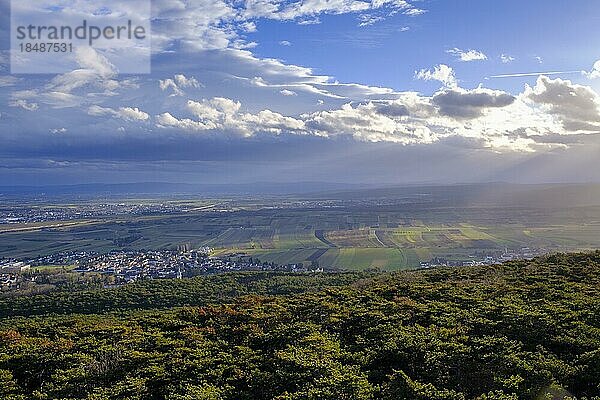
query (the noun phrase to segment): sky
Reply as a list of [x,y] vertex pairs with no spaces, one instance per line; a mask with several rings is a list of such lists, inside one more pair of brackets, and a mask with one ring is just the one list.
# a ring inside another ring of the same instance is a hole
[[[104,49],[80,49],[71,54],[71,70],[53,74],[10,74],[10,0],[0,0],[0,186],[89,183],[158,182],[204,183],[317,182],[394,184],[486,182],[600,182],[600,46],[600,7],[595,0],[561,1],[373,0],[237,0],[152,0],[152,50],[150,74],[123,73]],[[56,18],[86,18],[97,12],[88,0],[44,0],[46,11]],[[111,1],[103,14],[144,8],[145,0]]]

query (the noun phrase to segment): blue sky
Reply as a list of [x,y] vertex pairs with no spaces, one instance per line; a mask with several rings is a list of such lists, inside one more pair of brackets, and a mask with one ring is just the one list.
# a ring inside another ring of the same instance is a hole
[[[70,60],[73,68],[60,74],[28,75],[10,74],[9,27],[9,0],[0,0],[0,141],[0,185],[95,182],[162,181],[224,182],[275,181],[374,182],[384,184],[429,182],[442,183],[502,180],[528,182],[571,181],[598,181],[597,156],[600,145],[600,50],[600,8],[595,1],[560,2],[538,1],[347,0],[319,1],[246,0],[242,2],[154,0],[152,74],[121,74],[111,52],[103,48],[78,49]],[[101,2],[65,0],[35,2],[52,8],[59,19],[66,12],[82,19]],[[143,0],[107,3],[106,10],[116,13]]]
[[[254,53],[261,56],[280,58],[294,64],[311,66],[319,73],[328,74],[335,70],[335,77],[341,81],[422,91],[432,91],[439,88],[413,79],[414,71],[441,63],[451,64],[466,87],[473,87],[485,82],[486,77],[517,72],[563,71],[588,69],[597,58],[600,33],[596,33],[600,20],[598,4],[591,1],[578,1],[576,7],[567,2],[529,1],[513,1],[498,2],[478,1],[442,1],[420,2],[419,6],[427,5],[428,12],[414,19],[399,13],[373,25],[357,28],[357,14],[323,17],[320,25],[301,25],[271,21],[264,21],[256,33],[249,35],[249,39],[259,43]],[[446,51],[453,48],[478,49],[490,58],[485,62],[459,63]],[[535,83],[535,77],[527,79],[498,80],[489,84],[495,88],[517,92],[522,90],[524,83]],[[503,63],[500,58],[503,53],[516,58],[512,63]],[[289,40],[293,46],[280,46],[280,40]],[[538,62],[537,56],[542,57],[543,63]]]

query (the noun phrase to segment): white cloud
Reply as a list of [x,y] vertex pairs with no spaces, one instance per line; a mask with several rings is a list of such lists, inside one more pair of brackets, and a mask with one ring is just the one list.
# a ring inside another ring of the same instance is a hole
[[283,40],[279,42],[280,45],[285,46],[291,46],[292,44],[291,42],[286,40]]
[[413,143],[429,143],[433,141],[429,130],[413,129],[406,124],[399,123],[393,118],[377,112],[377,106],[372,102],[365,104],[361,104],[355,107],[347,103],[337,110],[320,111],[306,116],[306,125],[315,135],[327,137],[342,135],[348,135],[357,140],[375,142],[385,141],[408,144]]
[[12,76],[0,76],[0,87],[5,87],[14,86],[18,81],[18,79],[16,77]]
[[464,62],[478,61],[487,60],[487,55],[480,51],[471,49],[467,50],[462,50],[458,48],[454,48],[446,51],[446,52],[455,56],[461,61]]
[[502,54],[500,57],[501,61],[506,64],[515,61],[515,57],[506,54]]
[[128,107],[121,107],[117,109],[107,108],[95,105],[88,108],[88,114],[92,116],[102,116],[109,115],[114,117],[128,121],[145,121],[149,119],[149,115],[135,107],[136,108]]
[[325,0],[314,0],[305,2],[301,1],[295,2],[283,7],[280,12],[271,14],[271,18],[285,20],[293,20],[300,17],[317,15],[320,14],[342,14],[368,10],[371,8],[371,4],[365,1],[349,0],[343,0],[332,2]]
[[153,46],[157,52],[167,51],[173,43],[178,43],[191,50],[197,50],[234,48],[243,48],[243,33],[257,31],[255,20],[262,19],[293,21],[299,25],[320,24],[320,15],[334,15],[363,12],[375,10],[390,14],[401,11],[410,16],[419,16],[427,11],[413,7],[406,0],[311,0],[307,1],[255,0],[246,0],[242,2],[229,2],[225,0],[200,0],[192,2],[156,0],[153,4],[153,17],[156,22],[153,34]]
[[315,83],[313,86],[322,90],[329,97],[340,99],[358,99],[363,100],[366,98],[388,96],[392,96],[396,93],[393,89],[384,87],[371,86],[354,83],[341,83],[336,81],[332,82]]
[[[187,102],[186,110],[192,117],[179,118],[168,112],[158,115],[155,120],[158,127],[217,135],[228,134],[249,137],[260,133],[309,135],[330,138],[347,135],[357,141],[380,142],[392,142],[406,145],[445,142],[493,149],[499,151],[516,151],[527,152],[555,147],[564,147],[560,137],[574,129],[574,122],[600,120],[597,109],[598,101],[597,95],[590,97],[589,88],[576,87],[566,81],[541,79],[535,88],[526,87],[525,91],[516,97],[505,92],[481,87],[469,90],[457,87],[444,87],[431,96],[425,96],[412,92],[395,93],[395,99],[347,103],[337,108],[305,113],[298,116],[286,116],[269,109],[254,113],[242,111],[241,102],[225,98],[216,98]],[[565,105],[561,102],[565,90],[575,90],[575,95],[568,95]]]
[[140,110],[136,107],[135,108],[127,107],[120,107],[117,112],[117,114],[120,118],[131,121],[144,121],[149,119],[149,115],[146,113]]
[[498,150],[523,151],[528,152],[561,144],[537,142],[537,138],[562,130],[552,116],[542,114],[519,98],[515,98],[504,92],[481,88],[470,90],[458,89],[443,89],[430,97],[409,92],[401,94],[397,100],[373,101],[356,105],[347,104],[338,110],[323,111],[303,116],[307,127],[316,135],[328,137],[340,135],[349,135],[357,140],[377,142],[386,141],[404,144],[427,144],[442,141],[449,141]]
[[594,63],[594,64],[591,71],[587,72],[588,71],[584,71],[583,74],[590,79],[593,79],[600,78],[600,60],[599,60]]
[[241,24],[241,27],[243,31],[251,33],[251,32],[255,32],[257,31],[257,27],[255,23],[251,21],[249,21]]
[[[119,90],[129,90],[139,87],[134,79],[128,78],[117,80],[117,72],[114,66],[102,55],[92,48],[80,47],[74,54],[76,62],[81,67],[67,73],[56,76],[41,88],[36,88],[25,91],[14,91],[11,97],[16,100],[36,100],[36,110],[39,103],[47,105],[53,108],[70,108],[98,102],[98,98],[108,98],[116,96]],[[23,107],[30,107],[22,101],[18,101],[14,104]]]
[[[593,131],[598,124],[597,95],[589,88],[581,89],[567,81],[538,80],[537,85],[516,96],[482,87],[470,90],[461,88],[452,68],[444,64],[414,72],[416,79],[441,82],[443,87],[430,96],[412,92],[398,92],[390,88],[338,82],[326,75],[317,75],[311,68],[287,64],[278,59],[259,58],[250,51],[240,49],[248,44],[243,33],[255,30],[257,25],[231,3],[207,2],[207,15],[202,14],[192,2],[159,1],[159,19],[164,29],[157,30],[159,44],[181,44],[184,48],[196,50],[214,49],[180,61],[184,51],[172,57],[167,53],[160,55],[162,63],[179,62],[177,75],[165,74],[161,80],[140,78],[142,89],[136,90],[137,81],[118,80],[114,67],[97,53],[80,54],[78,70],[56,77],[40,89],[16,92],[10,97],[12,106],[36,111],[38,103],[59,107],[80,107],[92,116],[129,121],[126,132],[133,133],[138,126],[147,130],[150,118],[157,127],[170,130],[169,134],[199,132],[209,135],[233,135],[248,137],[263,134],[297,134],[324,137],[348,136],[361,141],[386,141],[404,144],[424,144],[445,141],[489,148],[531,151],[541,146],[562,146],[561,136],[569,133]],[[289,19],[299,24],[317,20],[319,15],[349,12],[366,15],[385,6],[411,14],[408,3],[400,1],[314,1],[287,3],[265,0],[249,1],[242,7],[250,14],[275,19]],[[486,55],[476,50],[463,51],[457,48],[449,51],[462,60],[486,59]],[[206,100],[198,100],[196,89],[203,87],[192,75],[201,70]],[[281,96],[297,96],[291,101],[282,101]],[[98,127],[98,121],[82,115],[92,124]],[[86,132],[85,120],[81,125],[81,131]],[[134,103],[140,107],[121,106]],[[160,51],[170,48],[159,46]]]
[[210,100],[204,100],[200,102],[189,100],[186,107],[195,115],[199,118],[203,120],[215,122],[223,122],[231,119],[236,114],[237,114],[242,104],[227,98],[217,97]]
[[207,131],[212,129],[216,129],[216,125],[208,125],[201,122],[188,119],[178,119],[169,113],[169,112],[158,115],[156,118],[156,122],[158,127],[165,128],[174,128],[179,129],[183,131]]
[[166,91],[166,90],[170,89],[174,92],[170,96],[181,96],[185,94],[183,89],[188,88],[198,88],[202,86],[197,79],[193,77],[188,78],[182,74],[175,74],[174,78],[170,78],[163,80],[159,80],[159,86],[162,91]]
[[454,72],[452,68],[444,64],[440,64],[432,70],[421,69],[420,71],[416,71],[414,76],[417,79],[428,81],[434,80],[443,83],[447,87],[457,87],[457,80],[455,76]]
[[81,106],[85,102],[83,98],[79,96],[68,93],[61,92],[57,91],[49,91],[41,94],[37,97],[41,102],[50,107],[56,109],[72,108]]
[[[458,146],[480,147],[503,151],[532,151],[568,145],[577,139],[562,139],[567,135],[600,132],[599,96],[590,88],[562,80],[540,77],[536,85],[515,96],[505,92],[481,87],[466,89],[459,87],[453,70],[449,66],[439,65],[430,70],[422,70],[415,73],[417,79],[440,81],[444,86],[429,96],[413,92],[396,92],[390,89],[335,82],[326,77],[315,76],[309,69],[285,65],[276,60],[255,59],[252,55],[235,53],[236,57],[247,57],[252,73],[261,71],[265,76],[247,80],[244,89],[248,91],[240,100],[217,96],[199,100],[171,97],[169,92],[163,92],[153,80],[148,80],[142,98],[130,97],[145,107],[144,99],[154,96],[152,116],[137,107],[115,105],[114,101],[110,106],[84,105],[87,114],[95,117],[128,121],[127,132],[133,133],[148,128],[149,119],[157,127],[170,131],[169,135],[191,133],[215,136],[251,137],[263,134],[276,135],[308,135],[329,138],[347,136],[357,141],[392,142],[407,145],[443,142]],[[37,109],[33,102],[37,97],[45,104],[51,104],[50,96],[73,96],[55,100],[59,103],[79,101],[73,95],[44,92],[42,98],[36,91],[16,91],[11,96],[12,105],[26,109]],[[256,98],[256,91],[270,93],[272,106],[256,108],[256,104],[249,103],[249,110],[242,107],[248,99]],[[170,79],[176,87],[196,87],[201,84],[188,74],[179,74]],[[289,108],[289,102],[277,101],[276,95],[291,94],[285,91],[294,92],[297,97],[293,103],[304,104],[308,110],[300,112],[297,107]],[[328,97],[326,110],[322,92],[337,95]],[[97,120],[89,124],[99,125]]]
[[423,14],[427,12],[427,10],[425,10],[417,8],[409,8],[409,9],[403,12],[403,14],[410,16],[418,16]]
[[227,98],[216,97],[211,99],[204,99],[199,102],[190,100],[187,104],[188,111],[192,113],[196,119],[185,118],[179,119],[167,112],[156,116],[157,127],[164,128],[174,128],[194,132],[231,133],[246,137],[252,136],[258,133],[264,133],[279,134],[283,132],[295,132],[304,129],[304,122],[294,118],[284,116],[270,110],[263,110],[255,114],[240,112],[241,103]]
[[270,110],[263,110],[255,115],[247,113],[242,115],[242,121],[247,124],[250,124],[250,130],[256,132],[267,132],[276,134],[280,134],[282,132],[298,132],[304,129],[305,126],[303,121],[291,117],[287,117]]
[[78,47],[75,53],[75,58],[80,68],[64,74],[56,76],[46,87],[47,91],[69,94],[80,88],[93,87],[101,89],[105,91],[107,95],[111,94],[120,86],[118,81],[114,79],[117,74],[116,68],[112,65],[108,59],[90,47]]
[[537,80],[536,85],[532,88],[528,86],[523,94],[527,99],[541,106],[545,112],[555,116],[559,119],[566,131],[600,132],[600,97],[591,87],[574,84],[568,80],[563,80],[559,78],[553,80],[545,76],[540,76]]
[[298,21],[298,25],[317,25],[322,23],[318,17],[317,18],[313,18],[305,19]]
[[90,47],[77,47],[75,54],[76,61],[81,68],[88,70],[93,71],[102,77],[113,77],[117,72],[115,66],[104,56],[99,53],[94,49]]
[[359,16],[359,21],[360,21],[358,25],[360,27],[364,27],[372,25],[376,23],[384,20],[385,18],[381,16],[370,15],[368,14],[364,14]]
[[188,78],[185,75],[181,74],[176,74],[175,77],[176,84],[180,86],[178,87],[187,88],[197,88],[201,86],[201,85],[196,78],[192,77]]
[[31,103],[24,99],[16,99],[11,101],[9,104],[12,107],[19,107],[25,110],[30,111],[35,111],[39,109],[39,105],[36,103]]
[[112,114],[115,111],[109,108],[100,107],[100,106],[95,105],[90,107],[89,106],[87,113],[92,116],[100,116]]

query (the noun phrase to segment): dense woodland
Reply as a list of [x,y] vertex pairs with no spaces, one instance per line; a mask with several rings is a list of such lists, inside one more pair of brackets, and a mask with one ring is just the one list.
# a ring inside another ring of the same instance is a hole
[[28,297],[0,298],[0,399],[337,399],[458,399],[600,399],[600,252],[588,254],[559,255],[489,267],[449,268],[388,274],[362,273],[301,275],[262,273],[243,273],[194,278],[189,280],[144,282],[112,290],[58,292]]

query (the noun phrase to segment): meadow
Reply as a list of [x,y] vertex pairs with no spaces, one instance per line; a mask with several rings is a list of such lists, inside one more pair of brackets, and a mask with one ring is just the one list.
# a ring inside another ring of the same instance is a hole
[[497,254],[506,248],[514,250],[526,247],[551,251],[570,251],[600,248],[600,207],[552,208],[478,207],[430,207],[411,205],[395,207],[377,205],[356,207],[320,208],[265,208],[253,203],[251,207],[238,207],[225,211],[198,209],[183,214],[169,215],[111,217],[30,225],[13,224],[0,230],[0,257],[26,258],[66,251],[92,250],[102,252],[118,249],[154,249],[210,246],[219,255],[243,253],[261,260],[281,264],[300,263],[330,268],[398,270],[418,267],[420,262],[438,258],[450,260],[464,260],[474,255]]

